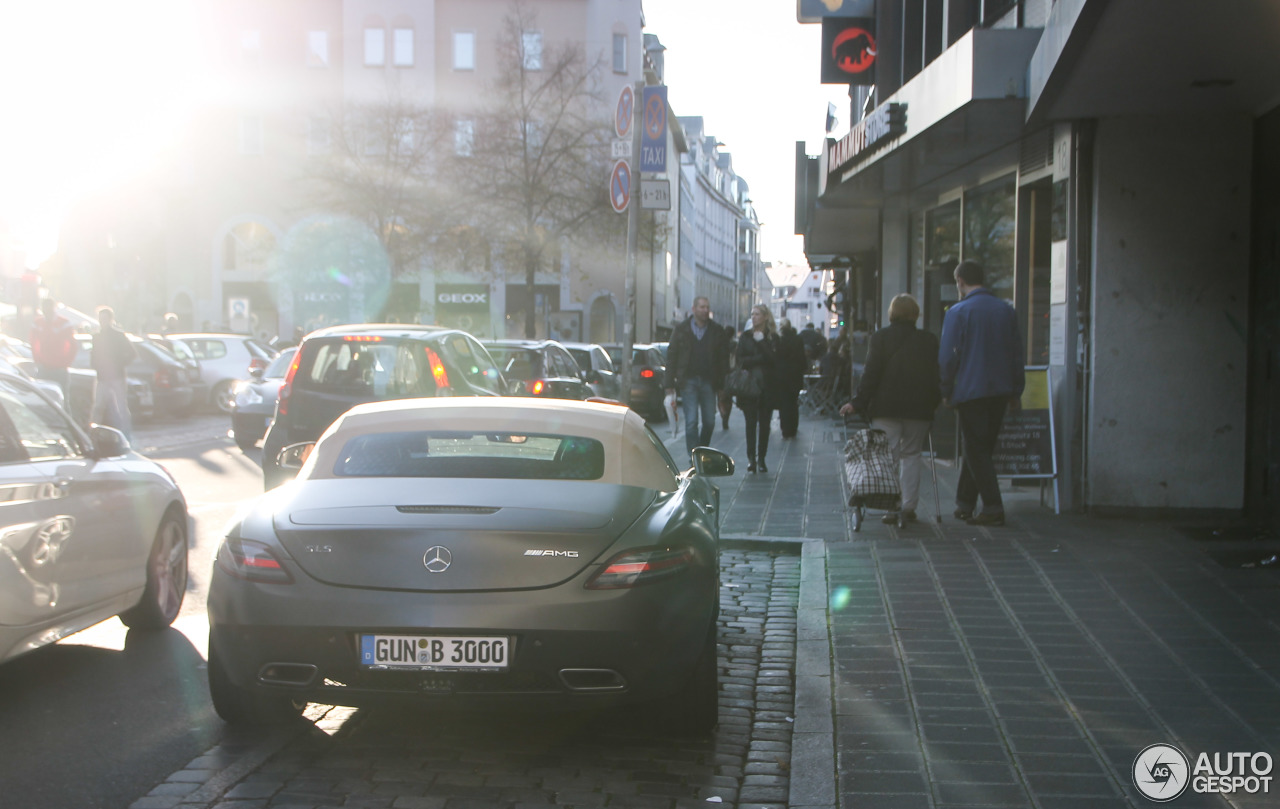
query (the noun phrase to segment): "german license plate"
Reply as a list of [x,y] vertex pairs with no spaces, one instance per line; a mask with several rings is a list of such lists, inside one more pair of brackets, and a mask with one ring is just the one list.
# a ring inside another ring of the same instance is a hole
[[451,636],[361,635],[360,664],[367,667],[425,670],[504,669],[509,665],[510,649],[508,637]]

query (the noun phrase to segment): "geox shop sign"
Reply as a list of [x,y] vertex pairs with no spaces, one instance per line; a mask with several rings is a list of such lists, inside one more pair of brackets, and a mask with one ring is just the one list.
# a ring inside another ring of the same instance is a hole
[[906,105],[901,103],[883,103],[854,127],[843,139],[831,145],[827,163],[831,174],[843,169],[863,158],[875,148],[889,140],[906,132]]

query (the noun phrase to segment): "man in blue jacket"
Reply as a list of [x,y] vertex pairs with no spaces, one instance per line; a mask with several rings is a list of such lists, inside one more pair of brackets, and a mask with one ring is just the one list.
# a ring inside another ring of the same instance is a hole
[[[1025,384],[1022,342],[1015,309],[986,289],[983,265],[968,259],[957,266],[953,274],[961,300],[949,309],[944,320],[939,357],[943,401],[958,411],[965,450],[956,496],[956,517],[974,525],[1003,526],[1005,518],[993,457],[996,441],[1007,407],[1017,408]],[[982,501],[982,513],[975,514],[979,495]]]

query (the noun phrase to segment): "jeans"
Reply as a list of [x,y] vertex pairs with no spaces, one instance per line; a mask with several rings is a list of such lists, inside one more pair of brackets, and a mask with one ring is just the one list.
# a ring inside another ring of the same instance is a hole
[[769,442],[773,410],[770,404],[762,397],[758,399],[747,399],[739,396],[738,405],[743,411],[746,424],[746,441],[748,462],[762,461],[766,458]]
[[682,401],[682,416],[685,421],[685,432],[686,446],[691,458],[694,447],[709,445],[714,429],[718,398],[710,380],[700,377],[692,377],[684,381],[680,390]]
[[131,437],[131,416],[127,399],[127,385],[125,379],[104,379],[100,375],[95,384],[95,397],[91,418],[94,422],[115,428],[125,434],[126,437]]
[[1003,514],[1003,505],[993,458],[994,449],[1008,403],[1009,396],[980,398],[956,404],[960,419],[961,432],[964,440],[964,456],[957,487],[956,504],[959,509],[975,512],[979,495],[981,496],[983,513]]

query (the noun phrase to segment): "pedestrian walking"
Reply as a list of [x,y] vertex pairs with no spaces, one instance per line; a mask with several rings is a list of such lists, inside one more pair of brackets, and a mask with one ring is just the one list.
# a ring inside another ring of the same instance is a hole
[[757,305],[751,311],[752,328],[744,332],[739,340],[736,356],[738,367],[747,369],[758,381],[761,392],[758,397],[737,396],[738,407],[743,411],[746,424],[746,440],[748,459],[748,472],[768,472],[766,461],[772,419],[779,383],[777,376],[777,358],[778,336],[773,316],[765,306]]
[[826,337],[817,331],[814,322],[809,322],[799,334],[804,346],[806,357],[812,367],[828,352],[828,341]]
[[99,329],[94,337],[91,355],[91,364],[96,373],[94,400],[91,419],[97,423],[116,428],[129,437],[131,431],[131,419],[127,398],[126,367],[136,358],[136,352],[128,337],[115,323],[113,310],[107,306],[98,307]]
[[899,294],[891,300],[889,308],[889,325],[870,335],[865,370],[859,382],[856,395],[839,409],[842,416],[854,411],[864,417],[873,428],[884,431],[894,458],[898,461],[898,475],[901,492],[901,512],[887,514],[881,520],[888,524],[914,522],[916,518],[923,447],[941,396],[938,359],[939,341],[932,333],[917,328],[920,311],[918,303],[910,294]]
[[776,372],[778,381],[777,400],[781,433],[784,440],[794,439],[798,433],[799,415],[799,394],[804,386],[806,371],[809,365],[806,355],[803,341],[788,319],[784,318],[780,321],[776,365]]
[[70,412],[71,408],[69,370],[78,350],[74,327],[70,321],[57,313],[57,301],[49,296],[43,300],[41,306],[42,314],[34,319],[29,335],[32,357],[35,363],[37,377],[55,382],[63,392],[63,400]]
[[[939,356],[941,392],[945,402],[958,411],[964,446],[964,458],[957,487],[955,516],[975,525],[1004,525],[1005,515],[993,460],[996,442],[1007,407],[1017,408],[1025,385],[1022,343],[1015,309],[986,288],[983,265],[967,259],[955,267],[954,277],[960,300],[949,309],[944,320]],[[982,512],[976,513],[979,496],[982,501]]]
[[728,367],[728,332],[712,320],[709,299],[701,296],[694,299],[689,317],[675,328],[669,342],[665,386],[667,395],[679,391],[682,402],[682,416],[685,422],[686,447],[690,455],[695,447],[709,445],[713,431],[719,396]]

